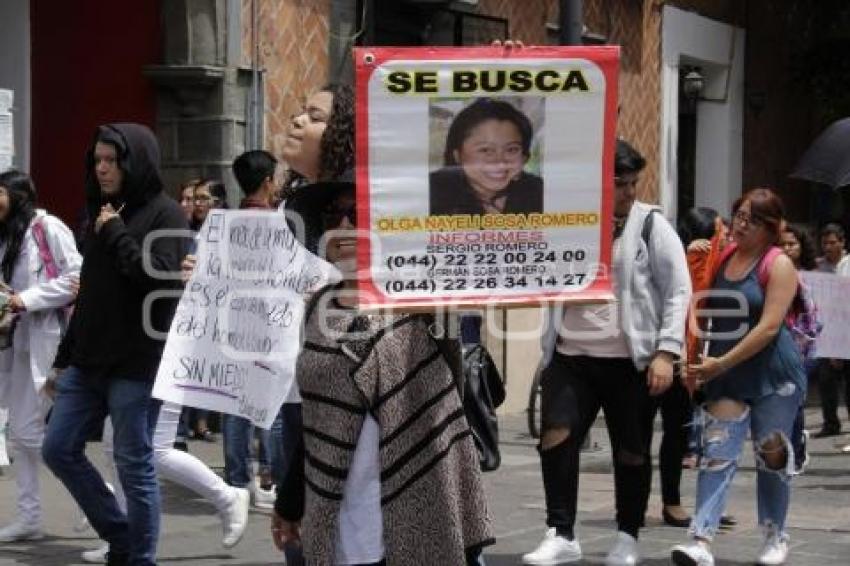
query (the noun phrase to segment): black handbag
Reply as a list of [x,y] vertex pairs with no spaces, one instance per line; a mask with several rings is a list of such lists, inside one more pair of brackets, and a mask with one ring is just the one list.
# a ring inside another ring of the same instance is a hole
[[451,333],[449,329],[454,322],[448,314],[439,320],[432,314],[421,314],[430,334],[450,369],[461,399],[466,419],[471,430],[478,453],[482,471],[492,471],[498,468],[501,460],[498,442],[498,423],[496,410],[505,399],[505,388],[500,374],[488,351],[480,344],[462,346],[459,339],[450,337]]
[[496,410],[504,401],[506,394],[501,376],[488,351],[480,343],[463,348],[463,363],[464,385],[463,405],[465,414],[473,435],[474,441],[478,451],[482,471],[494,471],[499,467],[501,460],[499,448],[498,421]]

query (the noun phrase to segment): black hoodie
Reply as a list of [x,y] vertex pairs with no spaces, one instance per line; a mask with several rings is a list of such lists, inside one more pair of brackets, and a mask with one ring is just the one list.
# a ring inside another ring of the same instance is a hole
[[[86,195],[89,220],[83,251],[84,259],[80,276],[80,291],[68,331],[60,344],[54,366],[60,368],[72,365],[104,378],[117,377],[149,381],[154,379],[164,341],[146,331],[147,319],[156,331],[167,334],[181,288],[179,280],[156,278],[151,269],[177,275],[190,239],[173,235],[153,238],[149,246],[144,246],[145,237],[155,230],[189,229],[180,205],[163,192],[163,183],[159,173],[160,157],[158,143],[149,128],[135,124],[109,124],[98,128],[92,146],[86,156]],[[115,145],[123,178],[120,193],[108,199],[103,196],[95,174],[94,147],[98,141]],[[116,210],[123,206],[120,215],[104,224],[98,233],[94,233],[94,223],[107,199]],[[146,297],[154,298],[157,291],[172,291],[170,298],[159,298],[146,305]]]

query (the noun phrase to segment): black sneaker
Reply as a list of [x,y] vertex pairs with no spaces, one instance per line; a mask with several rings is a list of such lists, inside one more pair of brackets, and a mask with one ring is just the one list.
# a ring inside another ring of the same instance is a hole
[[129,563],[129,554],[117,554],[110,551],[106,556],[106,566],[127,566]]
[[841,434],[840,428],[828,427],[824,427],[819,431],[811,435],[813,438],[817,439],[838,436]]

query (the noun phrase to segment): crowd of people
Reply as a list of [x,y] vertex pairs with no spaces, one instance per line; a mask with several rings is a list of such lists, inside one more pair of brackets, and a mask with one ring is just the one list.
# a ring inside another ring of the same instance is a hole
[[[17,510],[13,522],[0,530],[0,542],[36,540],[44,536],[37,470],[42,460],[69,492],[104,543],[84,558],[116,565],[155,565],[161,507],[159,477],[181,484],[213,504],[222,520],[222,546],[236,546],[247,528],[249,505],[272,507],[271,538],[282,551],[316,565],[485,564],[485,548],[495,541],[476,448],[464,413],[453,362],[434,335],[432,320],[421,314],[366,315],[357,311],[355,253],[358,227],[354,191],[354,95],[348,86],[329,85],[314,93],[291,122],[280,159],[260,149],[236,157],[232,169],[244,197],[238,208],[296,213],[304,220],[303,245],[337,268],[343,279],[308,295],[295,381],[271,431],[256,431],[248,419],[223,415],[224,478],[186,450],[188,436],[215,442],[209,415],[150,396],[164,344],[144,327],[145,298],[154,291],[180,291],[195,267],[193,237],[212,209],[228,207],[228,194],[220,180],[196,178],[169,195],[161,179],[157,139],[144,125],[110,124],[98,127],[86,157],[85,195],[88,220],[78,239],[60,220],[38,208],[33,179],[15,170],[0,174],[0,273],[15,331],[0,331],[0,403],[8,412],[9,443],[17,484]],[[823,256],[818,258],[806,229],[786,222],[782,202],[770,188],[749,190],[733,204],[728,221],[716,210],[701,208],[683,212],[677,231],[656,207],[636,200],[636,188],[646,160],[627,141],[616,141],[611,279],[616,300],[605,304],[558,306],[548,309],[542,340],[542,433],[539,449],[548,528],[539,546],[521,558],[530,566],[569,563],[583,558],[576,531],[581,447],[601,408],[612,445],[617,534],[606,564],[629,565],[640,562],[638,539],[647,513],[652,480],[652,430],[658,411],[664,420],[659,463],[664,522],[688,529],[688,540],[670,550],[671,561],[680,565],[713,565],[711,544],[719,528],[735,524],[724,508],[745,440],[751,434],[756,452],[758,520],[766,535],[757,556],[758,564],[784,564],[789,551],[786,521],[793,477],[805,467],[807,435],[801,414],[810,376],[817,373],[825,417],[819,437],[839,434],[838,389],[843,379],[850,408],[850,367],[840,360],[815,360],[811,348],[818,324],[798,271],[813,270],[850,275],[843,229],[830,223],[820,233]],[[442,172],[477,187],[464,144],[484,128],[506,131],[515,140],[487,160],[504,160],[516,192],[529,151],[525,123],[507,108],[457,129]],[[699,469],[693,515],[683,507],[680,491],[682,467]],[[85,455],[86,443],[101,436],[107,449],[109,483]],[[173,298],[154,302],[149,315],[154,328],[166,333],[177,302]],[[185,236],[160,237],[144,252],[144,236],[161,229],[182,230]],[[170,279],[153,278],[145,265],[184,276]],[[501,191],[499,207],[519,198]],[[731,316],[702,316],[725,309]],[[251,453],[257,434],[261,454]],[[265,464],[255,476],[253,459]]]

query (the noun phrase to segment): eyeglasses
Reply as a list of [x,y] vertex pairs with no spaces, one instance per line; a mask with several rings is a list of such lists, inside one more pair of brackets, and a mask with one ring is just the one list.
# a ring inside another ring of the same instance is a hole
[[745,212],[745,211],[740,210],[735,212],[732,219],[740,224],[745,224],[750,225],[757,228],[764,226],[766,224],[765,219],[757,215],[752,215]]
[[352,226],[356,225],[356,207],[352,206],[341,209],[337,208],[327,210],[322,213],[322,220],[323,224],[326,229],[333,229],[338,227],[341,225],[344,218],[348,219]]
[[215,203],[219,202],[219,199],[211,196],[201,196],[197,197],[193,197],[195,198],[193,199],[196,204],[205,204],[211,202]]

